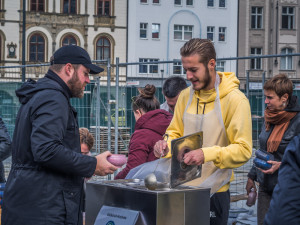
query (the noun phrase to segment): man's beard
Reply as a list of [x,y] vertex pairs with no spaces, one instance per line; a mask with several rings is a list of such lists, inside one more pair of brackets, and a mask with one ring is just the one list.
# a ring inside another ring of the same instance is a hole
[[205,72],[205,76],[202,82],[200,83],[203,83],[203,86],[199,88],[195,89],[194,87],[194,89],[198,91],[207,88],[211,81],[211,77],[209,73],[208,67],[206,65]]
[[72,78],[67,82],[69,86],[70,90],[72,94],[72,97],[81,98],[84,96],[84,90],[82,85],[79,80],[77,71],[75,69],[75,72]]

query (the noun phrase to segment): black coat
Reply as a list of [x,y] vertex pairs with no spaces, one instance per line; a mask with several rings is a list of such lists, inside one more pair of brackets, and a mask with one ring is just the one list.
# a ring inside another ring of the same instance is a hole
[[[277,151],[273,152],[275,160],[281,162],[287,146],[290,142],[300,131],[300,113],[297,113],[295,117],[291,120],[289,125],[287,129],[284,134]],[[249,173],[248,172],[248,177],[258,182],[262,190],[271,194],[272,194],[274,188],[277,183],[278,170],[272,174],[265,174],[259,170],[253,165]],[[273,131],[274,125],[271,124],[269,131],[265,131],[265,125],[263,125],[262,130],[259,136],[260,149],[266,151],[267,151],[267,141],[272,131]],[[295,112],[300,112],[300,106],[298,103],[296,96],[292,96],[292,98],[288,106],[284,111]]]
[[268,213],[266,214],[264,224],[267,225],[281,225],[296,224],[300,224],[300,159],[300,133],[298,136],[294,137],[290,144],[287,147],[279,171],[278,179],[278,183],[275,188],[272,197]]
[[11,155],[11,140],[6,127],[1,117],[0,118],[0,183],[6,182],[5,181],[5,173],[4,168],[3,161]]
[[23,84],[21,88],[16,93],[22,105],[19,110],[16,121],[12,145],[12,167],[6,185],[4,195],[2,215],[2,224],[9,225],[45,225],[62,224],[75,225],[82,224],[81,210],[83,205],[82,199],[83,193],[83,177],[91,177],[95,171],[97,160],[93,157],[82,155],[80,149],[80,143],[78,123],[75,109],[70,104],[69,99],[71,95],[70,91],[64,82],[52,71],[48,71],[45,77],[36,82],[31,80]]

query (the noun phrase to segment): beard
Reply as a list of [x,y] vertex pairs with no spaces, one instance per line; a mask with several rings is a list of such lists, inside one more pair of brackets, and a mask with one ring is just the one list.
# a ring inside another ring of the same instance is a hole
[[211,77],[209,73],[208,67],[206,65],[205,71],[205,75],[202,81],[200,82],[204,85],[203,86],[198,88],[194,87],[192,88],[195,90],[199,91],[204,89],[208,87],[208,86],[211,82]]
[[82,98],[84,95],[84,90],[83,86],[80,81],[78,77],[78,74],[76,70],[72,78],[67,82],[73,97],[80,98]]

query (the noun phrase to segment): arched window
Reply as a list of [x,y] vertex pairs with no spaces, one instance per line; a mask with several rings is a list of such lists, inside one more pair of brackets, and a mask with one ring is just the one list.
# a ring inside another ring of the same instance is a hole
[[29,42],[30,47],[29,48],[29,61],[36,62],[44,62],[45,60],[45,42],[44,38],[40,35],[39,34],[35,34],[31,36]]
[[110,54],[111,46],[110,41],[105,37],[100,37],[96,43],[96,59],[99,60],[104,60],[110,58]]
[[31,0],[30,3],[30,11],[43,12],[45,11],[45,0]]
[[71,45],[77,45],[77,42],[74,36],[70,35],[68,35],[64,37],[62,41],[62,46]]
[[[292,56],[284,56],[286,57],[281,57],[280,60],[280,69],[283,70],[292,70],[293,65],[292,64]],[[281,54],[289,54],[293,53],[293,49],[289,48],[285,48],[281,50]]]
[[70,14],[76,14],[77,5],[77,1],[75,0],[63,0],[63,13]]

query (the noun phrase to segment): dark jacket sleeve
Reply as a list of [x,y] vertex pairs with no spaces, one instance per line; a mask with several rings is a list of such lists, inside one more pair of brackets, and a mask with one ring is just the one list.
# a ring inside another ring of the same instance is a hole
[[74,127],[67,127],[68,123],[69,107],[67,99],[59,92],[55,92],[51,97],[41,95],[38,101],[40,103],[38,108],[34,109],[31,116],[32,123],[31,146],[33,156],[35,161],[42,166],[67,174],[71,174],[84,177],[88,177],[92,176],[95,170],[97,161],[95,157],[86,156],[69,148],[63,144],[63,139],[66,135],[67,129],[74,129]]
[[265,218],[264,224],[269,225],[296,224],[300,224],[300,159],[300,133],[298,136],[294,137],[287,147],[279,170],[278,181],[273,192],[269,210]]
[[11,155],[11,140],[9,134],[5,125],[1,117],[0,118],[0,160],[1,162],[7,158]]
[[256,177],[257,179],[257,172],[255,166],[253,165],[250,170],[248,174],[248,177],[254,181],[257,181]]
[[145,138],[145,134],[143,134],[143,130],[137,130],[132,136],[132,137],[130,141],[129,148],[128,160],[126,166],[123,170],[118,173],[115,179],[124,179],[131,169],[132,169],[146,162],[147,162],[147,158],[149,154],[149,149],[148,144],[140,140],[146,139]]

